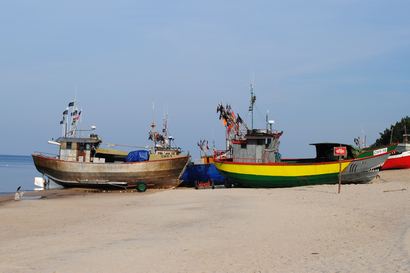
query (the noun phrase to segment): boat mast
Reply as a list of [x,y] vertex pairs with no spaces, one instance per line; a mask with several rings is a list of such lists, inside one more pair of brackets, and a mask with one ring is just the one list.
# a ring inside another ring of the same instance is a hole
[[168,132],[167,123],[168,117],[168,113],[166,113],[164,118],[163,121],[163,127],[162,134],[163,132],[164,141],[166,145],[164,146],[168,146],[165,148],[169,148],[171,147],[170,143],[170,139],[168,137]]
[[150,137],[154,144],[153,150],[155,153],[156,149],[156,132],[155,115],[155,105],[153,101],[152,104],[152,113],[153,117],[151,125]]
[[60,125],[62,125],[62,137],[66,137],[67,133],[67,122],[68,110],[69,108],[67,107],[63,112],[63,117],[61,121],[60,120]]
[[266,130],[268,133],[269,129],[269,120],[268,116],[269,114],[269,110],[267,110],[266,115],[265,124],[266,122]]
[[71,107],[71,115],[70,113],[71,119],[70,128],[69,132],[72,138],[77,136],[77,123],[79,120],[80,115],[81,113],[77,107],[76,103],[76,99],[75,97],[74,101],[69,104],[69,107]]
[[253,84],[251,82],[250,87],[250,91],[251,95],[250,100],[249,112],[251,112],[251,130],[253,130],[253,115],[254,105],[256,100],[256,96],[254,94]]

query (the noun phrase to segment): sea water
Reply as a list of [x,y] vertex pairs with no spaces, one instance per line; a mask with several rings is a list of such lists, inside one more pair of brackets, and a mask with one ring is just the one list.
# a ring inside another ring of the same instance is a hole
[[33,162],[31,156],[2,155],[0,155],[0,194],[12,193],[16,191],[17,187],[21,186],[22,191],[31,191],[35,189],[34,182],[34,176],[42,176],[36,169]]

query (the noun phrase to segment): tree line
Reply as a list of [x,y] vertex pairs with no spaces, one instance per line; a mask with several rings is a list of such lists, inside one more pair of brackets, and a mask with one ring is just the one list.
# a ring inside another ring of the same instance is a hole
[[[391,143],[399,143],[404,142],[404,138],[403,135],[406,134],[410,134],[410,117],[406,116],[399,121],[384,130],[384,132],[379,132],[380,136],[375,142],[372,146],[373,147],[387,145]],[[410,140],[410,136],[408,139]]]

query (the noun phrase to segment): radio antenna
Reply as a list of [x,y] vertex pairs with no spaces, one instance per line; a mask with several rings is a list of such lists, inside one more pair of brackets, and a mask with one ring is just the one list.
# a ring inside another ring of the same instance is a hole
[[256,96],[254,94],[254,85],[252,82],[250,85],[250,92],[251,96],[250,99],[249,112],[251,112],[251,128],[253,131],[253,119],[254,109],[254,105],[256,100]]

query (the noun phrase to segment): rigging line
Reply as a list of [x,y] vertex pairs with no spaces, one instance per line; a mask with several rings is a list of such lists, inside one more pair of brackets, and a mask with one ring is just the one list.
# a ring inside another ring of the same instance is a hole
[[[265,113],[261,113],[261,109],[260,111],[259,107],[255,107],[255,109],[258,115],[258,117],[263,119],[264,121],[266,117],[266,111]],[[269,113],[271,113],[270,110],[269,111],[268,109]]]

